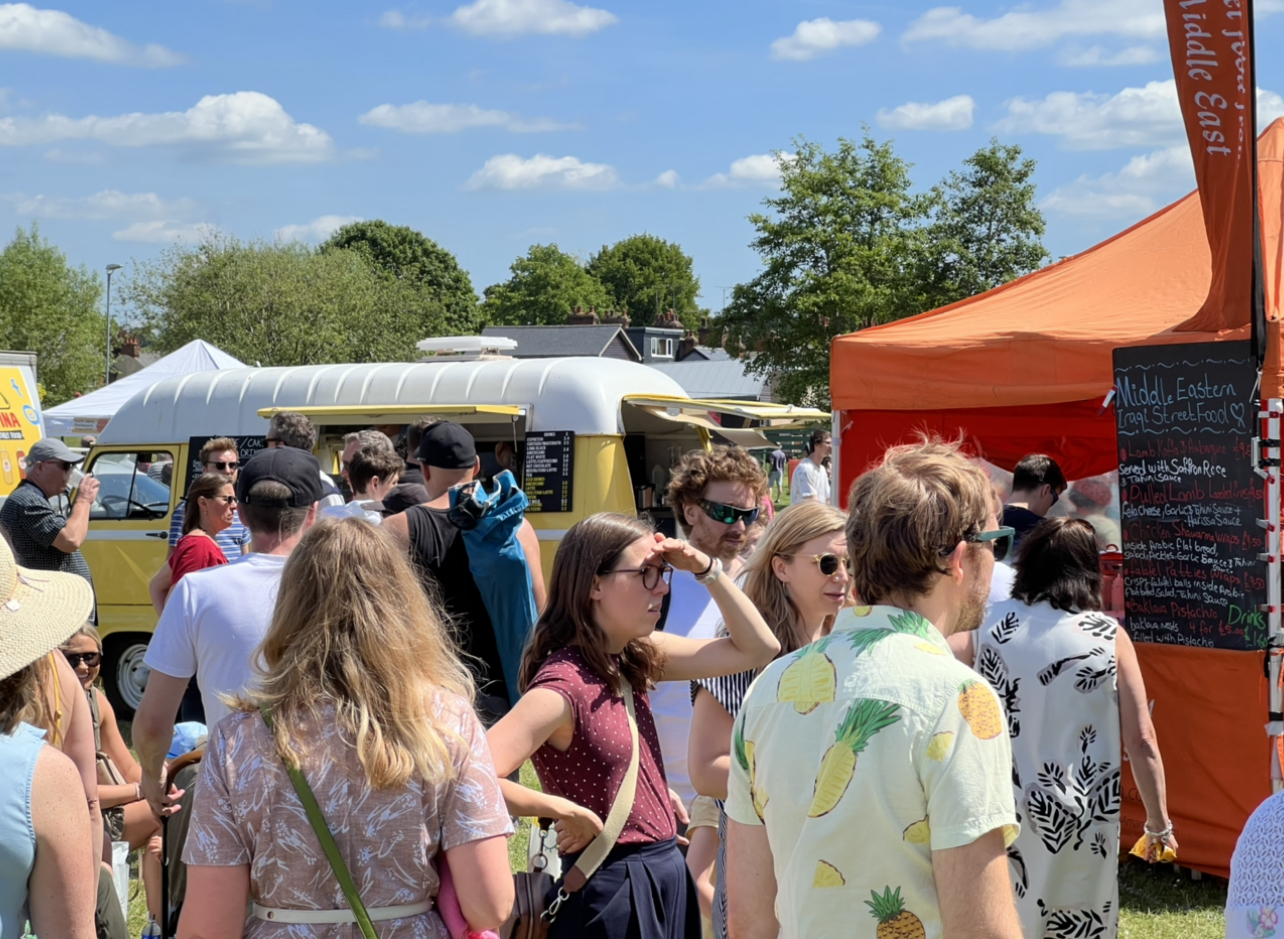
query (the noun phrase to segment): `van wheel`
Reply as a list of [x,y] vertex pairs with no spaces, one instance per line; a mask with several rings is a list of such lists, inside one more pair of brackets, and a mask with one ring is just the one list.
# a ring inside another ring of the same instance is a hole
[[150,670],[143,662],[150,636],[144,633],[111,635],[105,640],[103,662],[101,674],[105,692],[118,718],[122,720],[132,720],[135,711],[141,702]]

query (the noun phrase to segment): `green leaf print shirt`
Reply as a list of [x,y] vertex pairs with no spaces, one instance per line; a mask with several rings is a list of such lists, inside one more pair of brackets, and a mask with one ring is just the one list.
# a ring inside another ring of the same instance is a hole
[[931,864],[931,851],[963,846],[998,828],[1009,846],[1019,833],[1012,796],[1010,743],[1000,703],[990,686],[953,657],[943,636],[926,619],[912,612],[880,606],[843,610],[830,635],[771,664],[753,683],[734,725],[727,817],[741,824],[766,826],[778,884],[777,909],[783,939],[845,936],[875,939],[933,939],[943,934]]

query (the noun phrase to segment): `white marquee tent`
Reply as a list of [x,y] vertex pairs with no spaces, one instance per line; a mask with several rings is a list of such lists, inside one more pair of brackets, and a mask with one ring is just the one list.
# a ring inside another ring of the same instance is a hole
[[90,393],[44,411],[45,435],[54,437],[98,433],[122,405],[138,393],[168,378],[205,371],[244,368],[245,364],[205,341],[197,339],[142,369]]

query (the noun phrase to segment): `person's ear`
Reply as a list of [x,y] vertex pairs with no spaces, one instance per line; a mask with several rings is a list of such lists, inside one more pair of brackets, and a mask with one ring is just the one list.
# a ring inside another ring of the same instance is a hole
[[783,583],[789,584],[789,576],[788,565],[784,558],[776,554],[771,560],[772,570],[777,579]]
[[590,589],[589,598],[593,601],[601,601],[603,594],[603,584],[601,576],[595,576]]
[[476,478],[480,474],[481,466],[481,462],[480,457],[477,457],[474,465],[472,469],[472,474],[471,478]]
[[961,584],[964,580],[963,562],[967,552],[968,547],[966,542],[960,541],[953,551],[950,553],[947,559],[947,567],[950,579]]
[[693,504],[688,504],[683,506],[683,515],[688,531],[694,528],[698,521],[699,514],[703,511],[699,507]]

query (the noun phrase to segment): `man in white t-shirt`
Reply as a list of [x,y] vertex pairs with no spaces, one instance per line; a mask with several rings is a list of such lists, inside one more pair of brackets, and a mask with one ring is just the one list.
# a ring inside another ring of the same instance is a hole
[[809,456],[799,461],[791,479],[791,505],[812,499],[827,505],[830,501],[831,487],[829,474],[823,462],[832,452],[831,434],[827,431],[817,430],[810,435],[808,443]]
[[[666,500],[672,505],[683,535],[698,549],[722,562],[730,577],[738,575],[747,529],[757,518],[768,487],[762,468],[744,449],[717,446],[710,451],[694,450],[685,455],[672,474]],[[689,682],[663,682],[648,696],[659,739],[668,783],[688,808],[696,795],[687,771],[687,751],[693,710]],[[662,627],[666,633],[712,640],[722,619],[706,588],[697,583],[692,573],[675,570],[670,590],[669,610]]]
[[230,712],[219,696],[241,692],[253,678],[253,657],[271,622],[282,572],[288,555],[317,518],[317,503],[323,496],[317,460],[309,453],[292,447],[260,451],[242,467],[236,485],[241,517],[251,532],[252,553],[229,564],[187,574],[172,589],[144,660],[152,672],[133,724],[133,736],[142,770],[141,790],[159,815],[173,815],[174,808],[162,789],[166,754],[172,738],[175,713],[190,679],[196,675],[210,728]]

